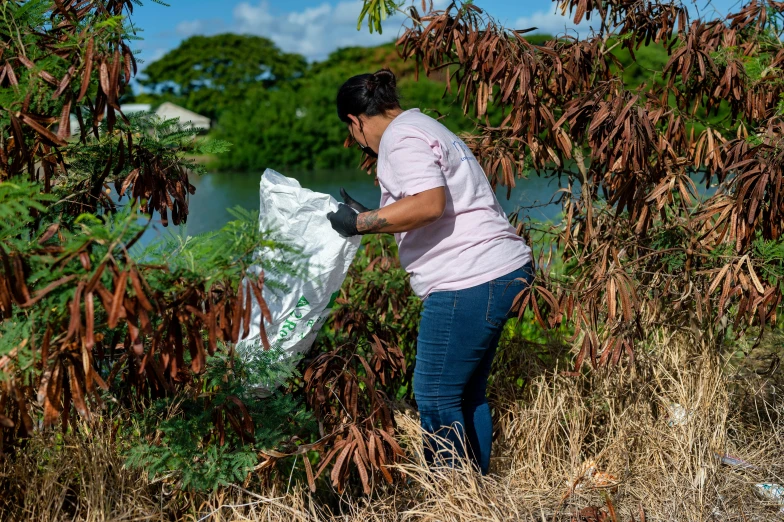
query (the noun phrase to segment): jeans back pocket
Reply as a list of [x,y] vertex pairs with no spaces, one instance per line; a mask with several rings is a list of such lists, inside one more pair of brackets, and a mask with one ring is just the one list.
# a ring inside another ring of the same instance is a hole
[[486,321],[494,326],[499,327],[503,325],[509,317],[515,299],[521,292],[532,284],[533,280],[533,271],[531,265],[529,264],[520,269],[489,282],[489,291]]

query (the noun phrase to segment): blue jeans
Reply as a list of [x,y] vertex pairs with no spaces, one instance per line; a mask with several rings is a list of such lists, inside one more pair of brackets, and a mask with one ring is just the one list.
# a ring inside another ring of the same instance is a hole
[[435,440],[426,435],[424,441],[426,458],[430,465],[440,461],[453,466],[453,458],[468,455],[484,475],[488,472],[492,439],[492,418],[486,395],[487,382],[496,349],[515,297],[533,281],[533,266],[529,263],[521,268],[487,283],[463,290],[433,292],[425,299],[419,329],[414,377],[414,395],[418,406],[422,427],[426,433],[439,435]]

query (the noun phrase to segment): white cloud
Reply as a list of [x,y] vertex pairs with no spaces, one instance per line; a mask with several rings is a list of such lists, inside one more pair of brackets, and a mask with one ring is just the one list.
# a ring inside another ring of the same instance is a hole
[[169,49],[163,48],[156,48],[147,60],[151,63],[159,59],[165,55],[168,50]]
[[326,58],[328,54],[338,48],[350,46],[370,46],[391,41],[398,35],[405,17],[399,13],[383,22],[384,33],[380,35],[376,33],[370,34],[365,24],[358,32],[356,28],[357,19],[362,7],[362,0],[345,0],[333,5],[326,3],[299,11],[276,13],[271,10],[269,1],[263,0],[257,3],[242,2],[236,6],[233,13],[234,19],[233,31],[241,33],[255,34],[269,38],[285,51],[299,53],[311,60],[320,60]]
[[529,16],[524,16],[517,19],[514,24],[514,29],[526,29],[536,27],[535,33],[544,34],[549,34],[555,36],[566,34],[576,36],[576,33],[583,37],[588,36],[593,20],[587,22],[584,18],[579,25],[575,25],[573,21],[573,12],[571,17],[568,12],[564,15],[554,12],[537,11]]
[[190,21],[183,21],[178,24],[175,29],[178,36],[186,37],[203,32],[204,28],[204,24],[202,20],[192,20]]
[[176,35],[182,38],[186,38],[195,35],[217,34],[217,33],[227,31],[224,21],[218,18],[214,18],[212,19],[186,20],[179,23],[175,28]]

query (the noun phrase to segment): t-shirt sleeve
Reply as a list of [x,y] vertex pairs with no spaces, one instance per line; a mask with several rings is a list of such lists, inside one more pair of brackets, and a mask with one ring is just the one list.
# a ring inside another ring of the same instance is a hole
[[403,197],[411,196],[432,189],[446,186],[446,180],[438,162],[439,158],[428,142],[420,137],[408,136],[397,140],[390,150],[387,158],[392,176]]

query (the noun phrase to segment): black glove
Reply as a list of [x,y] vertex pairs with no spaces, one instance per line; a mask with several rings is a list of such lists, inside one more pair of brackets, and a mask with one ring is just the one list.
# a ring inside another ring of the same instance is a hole
[[362,234],[357,229],[356,225],[358,213],[366,212],[372,210],[357,202],[348,194],[342,187],[340,192],[345,204],[339,204],[337,212],[331,212],[326,215],[335,231],[345,237],[349,237]]
[[332,228],[344,237],[349,237],[360,234],[359,233],[356,226],[358,213],[347,205],[340,203],[337,212],[329,212],[327,215],[327,219],[331,222]]
[[343,198],[344,203],[355,210],[360,213],[370,211],[370,209],[359,203],[350,196],[345,190],[346,189],[341,188],[340,193]]

